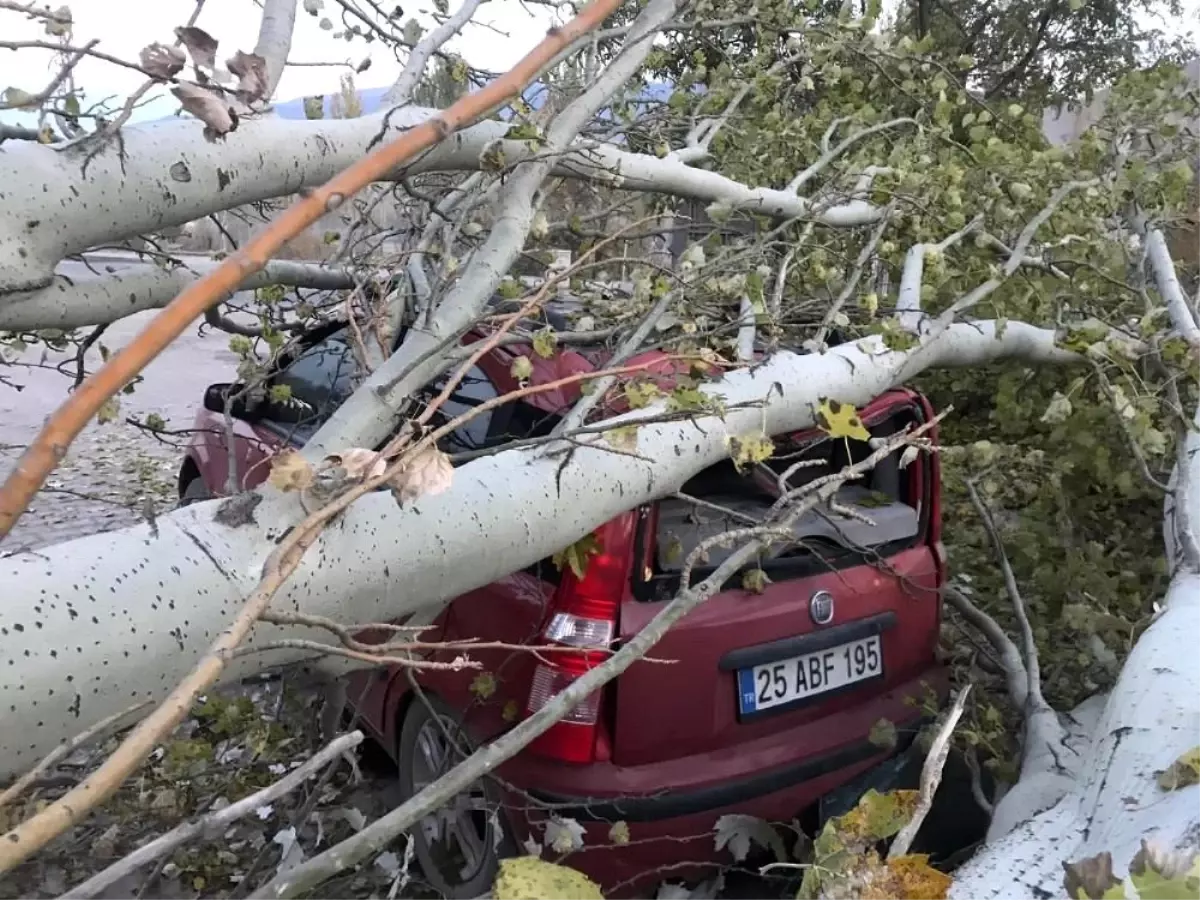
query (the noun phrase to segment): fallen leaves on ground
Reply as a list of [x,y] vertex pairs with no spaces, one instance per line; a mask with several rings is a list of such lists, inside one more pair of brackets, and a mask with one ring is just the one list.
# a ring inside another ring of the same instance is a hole
[[499,872],[495,880],[492,893],[495,900],[541,900],[550,896],[562,900],[603,900],[603,896],[598,886],[583,874],[569,868],[544,861],[532,856],[501,860]]

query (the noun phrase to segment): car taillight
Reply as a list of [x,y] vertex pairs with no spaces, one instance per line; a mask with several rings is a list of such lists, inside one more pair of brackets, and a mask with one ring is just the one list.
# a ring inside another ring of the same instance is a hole
[[[543,642],[576,650],[546,653],[534,672],[526,712],[527,716],[539,710],[578,679],[610,657],[609,650],[616,636],[620,606],[628,579],[635,515],[630,512],[614,520],[594,532],[600,550],[588,558],[582,579],[566,567],[554,598],[552,612],[542,634]],[[604,692],[601,688],[589,695],[561,720],[532,742],[528,749],[534,753],[566,762],[585,763],[594,761],[601,728],[601,714]]]

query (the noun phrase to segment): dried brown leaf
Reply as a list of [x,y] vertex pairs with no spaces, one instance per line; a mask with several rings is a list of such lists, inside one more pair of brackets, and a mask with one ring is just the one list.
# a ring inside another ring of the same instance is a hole
[[62,37],[70,34],[73,24],[73,18],[70,8],[64,5],[57,8],[45,21],[44,29],[46,34],[56,37]]
[[215,57],[218,47],[218,41],[202,29],[193,26],[175,28],[175,33],[179,40],[183,43],[191,57],[194,65],[201,68],[216,69]]
[[340,466],[345,470],[347,478],[359,481],[380,475],[384,472],[388,462],[375,451],[363,448],[351,448],[325,457],[322,463],[322,468]]
[[444,491],[451,485],[453,477],[453,468],[447,456],[435,446],[428,446],[415,455],[390,481],[401,504],[414,500],[422,496],[439,494]]
[[170,79],[182,70],[186,64],[187,58],[183,51],[177,47],[155,42],[142,49],[140,56],[140,63],[142,67],[148,74],[157,79],[164,80]]
[[238,79],[237,93],[246,103],[254,103],[265,99],[268,92],[268,82],[266,62],[262,56],[252,53],[245,53],[239,50],[233,57],[226,61],[226,66]]
[[311,465],[298,453],[294,451],[287,451],[273,460],[268,481],[272,486],[281,491],[302,491],[311,487],[314,481],[314,471]]
[[217,92],[189,83],[184,83],[172,88],[172,92],[180,102],[184,110],[205,123],[204,136],[211,141],[236,129],[238,124],[238,117],[236,112],[223,96]]

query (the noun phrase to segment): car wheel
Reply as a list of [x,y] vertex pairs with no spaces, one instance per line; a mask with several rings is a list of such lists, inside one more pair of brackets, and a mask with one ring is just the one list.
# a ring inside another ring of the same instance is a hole
[[[481,779],[417,823],[410,831],[416,857],[430,886],[441,895],[452,900],[467,900],[490,893],[506,841],[495,830],[500,827],[495,792]],[[416,696],[409,705],[399,734],[397,754],[400,788],[405,801],[454,767],[464,753],[471,753],[474,746],[464,732],[461,717],[445,703],[427,694],[428,705]]]
[[212,494],[204,483],[202,478],[197,477],[190,481],[187,485],[177,504],[177,508],[181,508],[199,502],[214,498]]

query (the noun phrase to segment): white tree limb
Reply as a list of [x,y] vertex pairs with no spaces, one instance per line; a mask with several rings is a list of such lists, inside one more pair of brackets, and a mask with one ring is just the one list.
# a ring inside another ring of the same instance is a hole
[[464,0],[457,10],[413,47],[401,75],[383,97],[382,104],[386,106],[396,106],[410,101],[412,93],[425,75],[429,60],[447,41],[459,34],[484,0]]
[[[443,601],[549,556],[631,506],[678,491],[686,479],[728,455],[727,435],[792,431],[810,426],[820,396],[860,406],[896,383],[907,354],[887,351],[873,338],[807,357],[782,351],[752,371],[737,371],[709,387],[731,406],[724,422],[712,416],[639,426],[638,457],[564,443],[558,449],[576,448],[570,464],[544,451],[510,450],[457,468],[451,489],[400,510],[386,491],[363,496],[326,530],[275,599],[275,607],[354,621],[389,621],[415,610],[436,611]],[[52,747],[95,721],[149,695],[157,697],[191,667],[255,584],[277,537],[304,515],[294,496],[267,491],[226,501],[197,504],[156,519],[157,538],[147,524],[0,559],[0,582],[7,587],[0,613],[0,658],[22,660],[20,667],[0,667],[0,707],[6,711],[0,737],[0,775],[24,771]],[[993,323],[956,324],[939,338],[937,352],[924,355],[928,365],[979,365],[1008,357],[1034,362],[1073,362],[1077,358],[1056,346],[1054,333],[1011,321],[999,336]],[[235,660],[227,670],[230,679],[304,654],[275,652]],[[251,640],[299,638],[329,641],[328,635],[308,628],[271,629]],[[619,424],[657,413],[653,408],[612,420]],[[146,659],[153,659],[156,681],[146,679]]]
[[[382,114],[351,119],[285,120],[269,117],[246,119],[219,144],[205,140],[200,122],[183,118],[123,128],[123,157],[114,143],[89,162],[87,180],[77,178],[89,150],[74,147],[59,151],[43,144],[9,142],[0,158],[0,304],[7,293],[40,289],[50,284],[57,262],[93,246],[175,226],[227,209],[288,194],[323,183],[366,153],[369,147],[431,117],[433,110],[408,106]],[[554,174],[590,179],[621,187],[714,202],[788,219],[815,215],[826,224],[838,226],[872,223],[879,213],[868,203],[859,199],[815,211],[812,202],[787,191],[749,187],[719,174],[692,168],[679,161],[624,151],[612,144],[575,145],[554,160]],[[502,141],[509,125],[487,120],[458,133],[403,169],[405,175],[434,171],[475,171],[485,150],[500,140],[506,160],[513,163],[532,156],[528,141]],[[52,218],[34,219],[25,212],[32,209],[62,209]]]
[[[150,263],[135,262],[82,278],[56,275],[50,286],[34,292],[0,295],[0,331],[28,331],[52,328],[66,330],[109,323],[138,312],[164,307],[189,285],[218,266],[217,262],[207,259],[190,259],[183,265],[166,269]],[[348,270],[311,263],[276,260],[244,280],[239,290],[247,291],[273,284],[324,290],[350,289],[356,283]]]
[[675,0],[651,0],[636,18],[620,54],[600,75],[554,119],[546,130],[541,157],[518,168],[501,190],[496,218],[485,242],[475,251],[463,275],[430,316],[427,330],[411,329],[403,344],[323,425],[305,447],[304,454],[313,461],[346,446],[375,447],[387,437],[410,395],[430,380],[437,361],[429,352],[476,320],[523,248],[533,220],[535,194],[580,131],[618,89],[638,72],[652,47],[651,36],[674,14]]
[[267,77],[267,85],[263,97],[268,98],[274,95],[285,68],[290,51],[297,12],[298,0],[264,0],[259,32],[254,53],[262,57],[266,63]]
[[1154,276],[1159,292],[1166,304],[1173,325],[1190,347],[1196,359],[1200,362],[1200,325],[1190,309],[1175,271],[1175,266],[1164,236],[1160,229],[1150,229],[1145,235],[1148,263]]
[[921,826],[931,809],[951,747],[953,732],[965,709],[965,704],[971,688],[969,684],[959,690],[958,694],[933,740],[922,768],[919,787],[919,800],[913,815],[897,834],[889,850],[888,859],[892,860],[908,854]]

